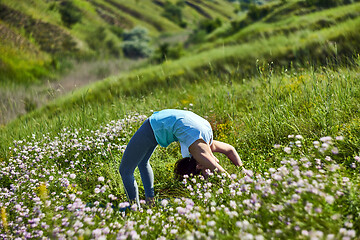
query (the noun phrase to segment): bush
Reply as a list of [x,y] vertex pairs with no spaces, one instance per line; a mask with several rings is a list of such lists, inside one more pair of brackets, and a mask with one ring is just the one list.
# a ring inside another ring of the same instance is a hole
[[172,21],[182,27],[185,28],[187,24],[183,21],[182,8],[183,4],[184,3],[179,1],[177,4],[174,4],[170,2],[166,2],[164,6],[164,11],[161,15],[167,18],[171,21]]
[[200,43],[204,41],[207,34],[206,31],[201,29],[202,30],[197,29],[193,31],[190,35],[187,41],[187,43]]
[[129,58],[142,58],[147,57],[151,55],[152,51],[150,48],[148,43],[150,40],[148,36],[148,32],[147,29],[140,27],[135,27],[135,28],[127,32],[123,32],[123,39],[124,41],[122,45],[122,49],[125,56]]
[[61,15],[61,19],[65,26],[69,28],[76,23],[80,21],[81,21],[82,15],[80,9],[75,6],[72,1],[68,0],[70,1],[64,1],[60,3],[59,11]]
[[198,28],[206,31],[206,33],[210,33],[216,29],[217,28],[221,26],[222,24],[221,20],[218,18],[217,18],[214,20],[206,19],[202,21],[200,21],[199,26]]
[[268,6],[264,6],[260,7],[254,4],[252,5],[250,5],[247,15],[250,18],[255,21],[260,19],[264,17],[270,12],[270,8]]
[[148,36],[148,31],[146,28],[140,27],[136,27],[129,31],[125,31],[122,36],[124,41],[138,41],[149,42],[150,40]]
[[97,27],[94,31],[90,33],[86,40],[90,48],[94,50],[96,53],[104,55],[108,54],[116,57],[120,56],[120,50],[121,48],[114,39],[106,39],[106,28],[104,27]]
[[172,47],[169,43],[162,43],[155,52],[152,60],[153,60],[158,63],[160,63],[165,61],[168,59],[177,59],[181,57],[183,53],[183,48],[182,44],[178,44]]
[[193,30],[193,31],[190,35],[187,41],[187,43],[200,43],[204,41],[206,37],[206,35],[210,33],[216,29],[216,28],[220,27],[222,23],[220,19],[217,18],[213,20],[208,19],[200,21],[197,26],[197,28]]
[[314,6],[327,8],[336,6],[344,4],[347,4],[353,2],[350,0],[306,0],[306,4],[309,6]]

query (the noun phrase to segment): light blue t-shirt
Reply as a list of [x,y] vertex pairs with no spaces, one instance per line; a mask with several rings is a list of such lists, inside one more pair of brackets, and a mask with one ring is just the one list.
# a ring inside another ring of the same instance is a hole
[[183,157],[191,157],[188,149],[190,145],[199,139],[203,139],[207,143],[210,145],[212,144],[213,134],[211,126],[208,121],[201,117],[190,111],[171,109],[167,109],[155,113],[151,116],[149,118],[150,123],[155,135],[156,140],[160,146],[167,147],[171,143],[175,141],[179,141],[181,148],[181,153]]

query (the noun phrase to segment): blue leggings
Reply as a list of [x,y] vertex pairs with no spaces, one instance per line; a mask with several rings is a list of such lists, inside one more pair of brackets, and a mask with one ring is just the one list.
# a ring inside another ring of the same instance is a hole
[[119,169],[125,189],[127,195],[130,201],[136,201],[137,204],[140,205],[139,200],[139,196],[137,183],[134,177],[134,172],[136,167],[140,168],[139,169],[145,192],[146,198],[150,198],[154,197],[154,178],[153,171],[149,163],[149,159],[158,144],[155,138],[152,128],[148,119],[147,118],[142,125],[136,132],[131,139],[128,144],[123,155]]

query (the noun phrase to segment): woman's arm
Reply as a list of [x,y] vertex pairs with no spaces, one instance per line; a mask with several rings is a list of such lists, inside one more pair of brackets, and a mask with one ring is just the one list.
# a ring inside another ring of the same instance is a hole
[[217,159],[213,154],[211,150],[209,145],[203,140],[199,139],[189,146],[189,151],[194,158],[195,158],[202,170],[208,169],[211,171],[215,170],[213,169],[219,169],[217,170],[221,172],[225,172],[225,171],[218,163]]
[[214,140],[210,148],[212,152],[218,152],[224,154],[237,166],[242,166],[243,164],[236,150],[232,145],[222,142]]

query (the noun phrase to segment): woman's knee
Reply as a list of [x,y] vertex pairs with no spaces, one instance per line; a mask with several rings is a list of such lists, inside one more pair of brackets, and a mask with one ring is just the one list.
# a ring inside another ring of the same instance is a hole
[[130,169],[127,167],[123,165],[120,165],[119,170],[121,177],[129,176],[133,175],[134,171],[135,170]]

